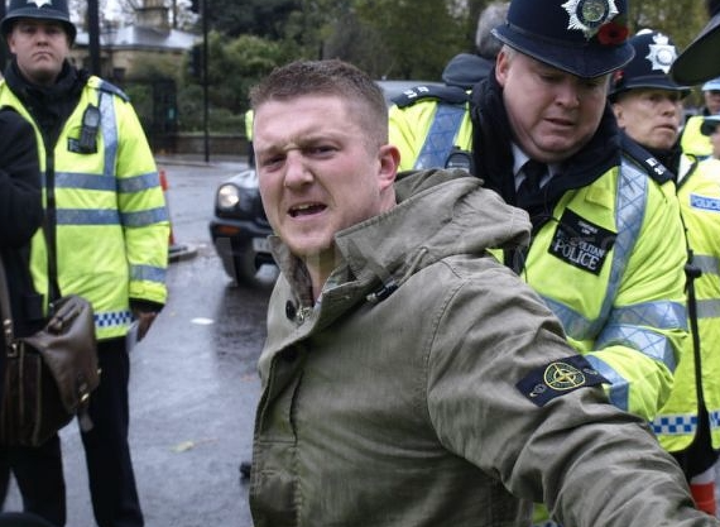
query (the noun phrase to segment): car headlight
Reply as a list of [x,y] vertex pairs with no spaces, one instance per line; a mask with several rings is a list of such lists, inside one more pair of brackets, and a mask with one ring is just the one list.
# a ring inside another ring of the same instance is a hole
[[217,207],[222,210],[232,210],[237,205],[240,200],[240,191],[234,184],[225,184],[220,186],[217,192]]

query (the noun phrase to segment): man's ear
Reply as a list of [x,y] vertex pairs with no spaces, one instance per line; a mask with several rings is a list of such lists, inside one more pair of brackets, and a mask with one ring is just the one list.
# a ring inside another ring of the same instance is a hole
[[501,49],[496,58],[495,76],[498,83],[501,87],[504,87],[507,77],[507,72],[509,67],[510,61],[509,55],[505,49]]
[[387,144],[380,147],[379,158],[379,162],[380,164],[378,176],[380,181],[381,189],[391,186],[395,180],[400,162],[400,153],[398,148],[391,144]]
[[610,105],[612,109],[619,127],[624,129],[624,118],[622,105],[615,103],[614,103]]

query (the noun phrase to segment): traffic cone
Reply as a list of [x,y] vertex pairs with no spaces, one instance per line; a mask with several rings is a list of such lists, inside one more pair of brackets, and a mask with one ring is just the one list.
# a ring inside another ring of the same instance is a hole
[[168,257],[170,262],[173,262],[191,257],[195,255],[196,251],[188,246],[188,245],[176,243],[174,235],[170,213],[169,201],[167,195],[167,191],[169,187],[165,171],[162,167],[158,172],[159,174],[160,184],[165,196],[166,207],[167,207],[170,226],[169,241],[169,252]]
[[715,496],[715,490],[714,471],[712,468],[704,473],[703,473],[692,478],[690,482],[690,489],[697,508],[713,516],[717,515]]

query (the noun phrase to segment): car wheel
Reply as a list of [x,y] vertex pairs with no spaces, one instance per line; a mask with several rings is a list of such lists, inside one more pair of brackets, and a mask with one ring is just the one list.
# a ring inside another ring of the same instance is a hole
[[258,269],[256,262],[256,253],[250,250],[246,250],[234,256],[233,261],[233,268],[230,274],[238,284],[247,285],[257,285],[256,277]]

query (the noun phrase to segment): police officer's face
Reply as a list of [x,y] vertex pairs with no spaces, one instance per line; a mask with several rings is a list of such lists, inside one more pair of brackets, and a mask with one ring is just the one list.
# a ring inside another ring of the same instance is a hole
[[682,120],[682,104],[680,92],[656,89],[636,89],[621,94],[613,108],[619,126],[634,140],[644,146],[655,149],[666,150],[672,148],[678,137]]
[[706,107],[708,108],[710,114],[720,114],[720,90],[707,90],[703,92]]
[[581,149],[591,138],[597,130],[605,107],[609,75],[589,79],[584,79],[559,70],[520,53],[504,48],[497,58],[496,78],[503,89],[503,96],[513,136],[523,151],[531,157],[542,162],[555,163],[565,160]]
[[36,84],[48,86],[53,84],[61,71],[63,63],[69,52],[70,41],[61,23],[52,21],[28,19],[20,19],[14,25],[12,30],[8,36],[8,44],[11,52],[16,55],[17,63],[21,72],[26,79]]

